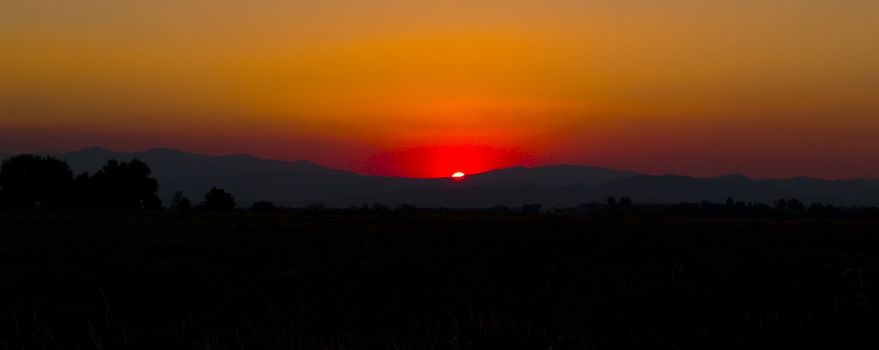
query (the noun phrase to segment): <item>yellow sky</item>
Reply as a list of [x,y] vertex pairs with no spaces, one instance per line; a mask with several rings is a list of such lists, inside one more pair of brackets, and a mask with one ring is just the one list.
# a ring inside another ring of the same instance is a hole
[[[474,144],[522,148],[554,160],[611,163],[653,150],[661,160],[675,155],[677,148],[700,147],[734,125],[747,125],[743,135],[769,148],[777,135],[791,141],[813,140],[828,130],[842,137],[879,129],[879,13],[872,1],[643,1],[418,1],[205,1],[6,0],[0,6],[0,125],[5,130],[49,127],[149,135],[177,135],[181,129],[209,138],[232,134],[275,141],[256,151],[240,144],[241,149],[286,157],[305,157],[284,140],[306,139],[327,149],[325,161],[344,166],[332,152],[352,153],[344,162],[357,161],[357,151],[447,143]],[[879,143],[849,143],[825,139],[822,147],[850,153]],[[729,152],[732,146],[719,144],[717,152]],[[795,125],[796,132],[786,132],[780,125]],[[687,138],[694,144],[669,146]],[[651,132],[638,133],[649,124]]]

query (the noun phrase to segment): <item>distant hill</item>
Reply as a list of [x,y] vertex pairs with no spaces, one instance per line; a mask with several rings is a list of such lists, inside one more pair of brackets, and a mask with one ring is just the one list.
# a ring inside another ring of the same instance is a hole
[[351,172],[330,169],[305,160],[293,161],[267,160],[244,154],[214,157],[199,155],[163,148],[131,153],[119,153],[100,148],[90,148],[62,155],[76,172],[95,172],[109,159],[126,160],[137,158],[147,163],[160,182],[160,197],[168,199],[177,191],[181,191],[198,202],[211,186],[221,187],[234,194],[241,203],[263,200],[289,205],[300,205],[317,202],[336,205],[355,205],[354,198],[367,198],[373,195],[402,187],[423,184],[434,180],[406,179],[364,176]]
[[600,167],[569,165],[548,166],[528,168],[520,166],[495,170],[471,176],[467,181],[461,184],[468,187],[477,186],[569,186],[581,184],[590,185],[597,185],[638,175],[634,173],[609,169]]
[[197,202],[211,186],[221,187],[234,194],[242,205],[261,200],[294,206],[318,203],[335,206],[346,206],[379,203],[391,205],[408,204],[436,207],[487,207],[499,205],[518,206],[527,203],[541,203],[547,206],[571,206],[623,196],[631,197],[635,202],[652,203],[699,202],[703,200],[722,202],[728,197],[741,201],[770,203],[780,198],[798,198],[806,202],[818,201],[840,205],[879,205],[879,181],[863,179],[832,181],[808,178],[798,178],[782,180],[755,180],[741,175],[701,178],[673,175],[654,176],[591,166],[564,165],[533,167],[512,167],[469,176],[463,183],[454,183],[446,179],[422,179],[370,176],[328,168],[306,160],[290,161],[267,160],[244,154],[224,156],[205,156],[164,148],[132,153],[115,152],[95,147],[57,156],[67,160],[75,172],[94,172],[110,159],[127,160],[138,158],[149,164],[160,183],[160,196],[167,201],[178,189]]
[[825,180],[803,177],[784,180],[767,180],[761,181],[800,195],[804,198],[811,198],[825,202],[836,203],[846,205],[860,205],[865,204],[876,205],[879,201],[879,181],[875,180],[862,179],[840,180]]

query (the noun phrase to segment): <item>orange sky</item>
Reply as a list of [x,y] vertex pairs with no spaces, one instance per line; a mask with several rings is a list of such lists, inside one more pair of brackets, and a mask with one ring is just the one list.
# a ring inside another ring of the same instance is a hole
[[737,172],[757,177],[879,177],[879,14],[873,1],[802,0],[670,1],[625,0],[609,2],[535,1],[435,1],[429,2],[332,0],[313,2],[220,0],[212,1],[6,0],[0,16],[0,152],[52,150],[63,151],[95,145],[126,151],[168,146],[208,154],[246,152],[279,159],[307,158],[329,166],[385,175],[443,176],[461,168],[474,173],[501,166],[561,163],[592,164],[645,172],[714,175]]

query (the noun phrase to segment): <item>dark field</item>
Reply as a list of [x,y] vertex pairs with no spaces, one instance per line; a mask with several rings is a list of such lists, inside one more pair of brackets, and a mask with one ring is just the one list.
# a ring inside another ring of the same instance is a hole
[[156,213],[22,214],[0,213],[0,349],[581,349],[646,348],[669,349],[742,349],[788,347],[828,349],[875,348],[879,343],[879,221],[765,220],[758,221],[637,218],[598,219],[511,215],[289,216],[160,212]]

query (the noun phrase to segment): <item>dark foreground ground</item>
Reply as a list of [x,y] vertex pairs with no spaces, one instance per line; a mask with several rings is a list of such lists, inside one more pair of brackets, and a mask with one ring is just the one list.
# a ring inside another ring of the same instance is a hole
[[124,213],[39,215],[0,213],[0,349],[631,349],[876,348],[879,341],[879,221],[851,221],[607,219],[475,215],[351,216],[276,216],[237,214]]

